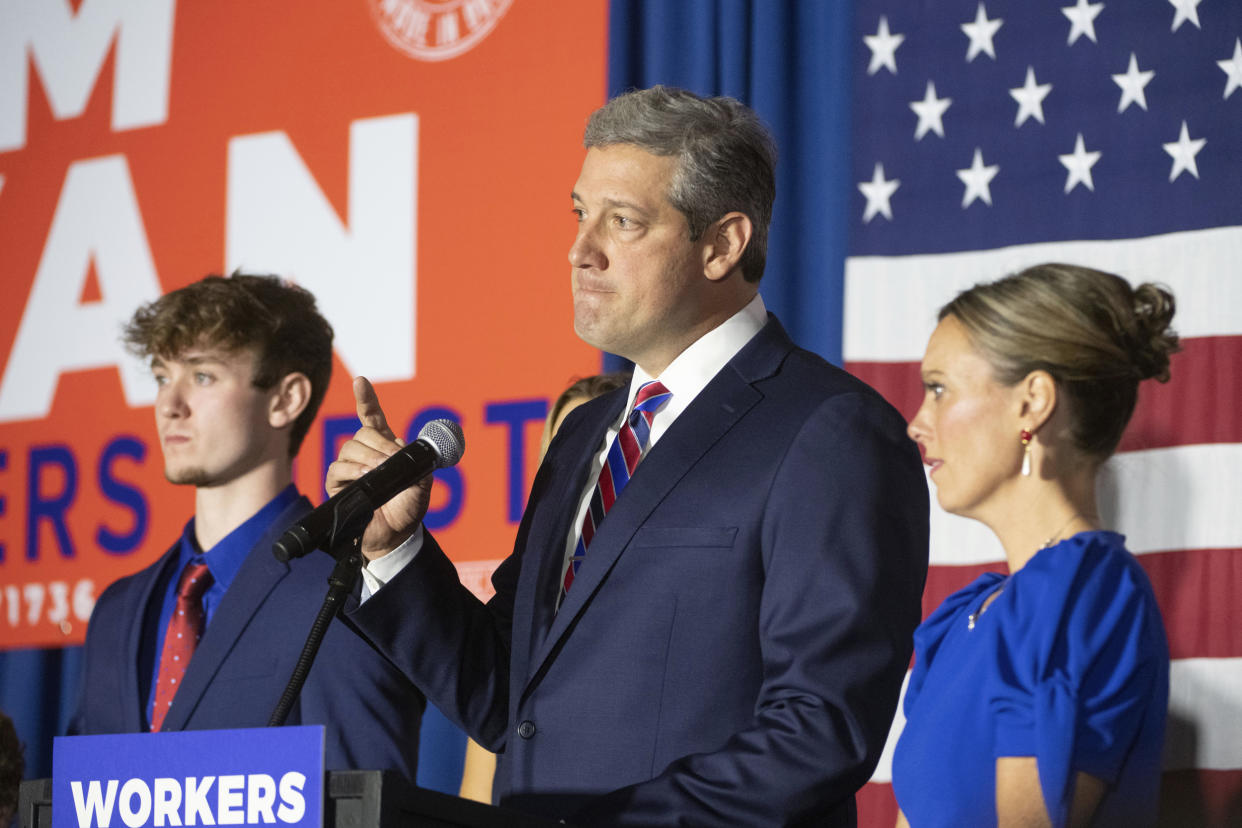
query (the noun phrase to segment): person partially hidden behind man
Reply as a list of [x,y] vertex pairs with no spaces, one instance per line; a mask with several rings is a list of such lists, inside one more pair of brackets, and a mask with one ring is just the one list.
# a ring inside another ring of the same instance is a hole
[[[326,393],[331,371],[333,333],[309,292],[273,277],[236,274],[230,278],[210,276],[140,308],[123,331],[127,346],[149,361],[157,390],[155,418],[168,481],[195,488],[195,512],[181,536],[154,564],[111,585],[99,598],[88,628],[82,694],[72,730],[86,734],[265,726],[284,690],[326,592],[333,561],[326,553],[281,563],[271,554],[273,540],[312,507],[292,483],[292,461]],[[426,700],[404,676],[352,632],[334,620],[287,724],[325,724],[328,769],[393,769],[412,781],[416,771],[419,725]]]
[[[422,525],[430,483],[409,489],[377,511],[363,539],[365,584],[347,617],[485,748],[502,751],[494,790],[498,803],[583,825],[853,825],[855,793],[873,771],[889,731],[917,625],[928,554],[928,491],[918,452],[905,438],[902,417],[869,387],[793,343],[758,295],[775,187],[772,141],[754,113],[736,101],[658,87],[617,97],[591,116],[585,135],[586,156],[572,194],[577,231],[570,250],[575,330],[584,341],[636,363],[631,384],[581,406],[566,418],[535,478],[513,551],[492,576],[497,595],[486,606],[459,584],[452,564]],[[359,377],[354,387],[362,427],[329,468],[328,489],[336,492],[399,448],[370,383]]]

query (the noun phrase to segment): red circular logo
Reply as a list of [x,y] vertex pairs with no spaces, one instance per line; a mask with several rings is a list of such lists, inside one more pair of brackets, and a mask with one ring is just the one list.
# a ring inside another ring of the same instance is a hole
[[513,0],[366,0],[382,33],[391,44],[415,59],[426,61],[441,61],[459,56],[472,48],[488,35],[511,6]]

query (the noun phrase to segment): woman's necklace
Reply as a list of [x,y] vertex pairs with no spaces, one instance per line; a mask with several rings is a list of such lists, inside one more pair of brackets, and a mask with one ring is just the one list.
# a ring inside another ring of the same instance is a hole
[[1040,548],[1041,551],[1050,547],[1061,540],[1064,532],[1077,518],[1085,518],[1082,513],[1075,513],[1051,536],[1044,542]]
[[[1007,578],[999,587],[986,598],[978,609],[968,615],[968,630],[973,630],[978,620],[995,599],[999,597],[1004,590],[1007,583]],[[1039,547],[1039,551],[1049,548],[1061,540],[1062,533],[1078,518],[1085,517],[1080,513],[1075,513],[1052,535]]]

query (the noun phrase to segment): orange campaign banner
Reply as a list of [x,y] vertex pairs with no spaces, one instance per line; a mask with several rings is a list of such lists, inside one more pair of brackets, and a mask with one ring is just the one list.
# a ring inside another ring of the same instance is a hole
[[152,410],[155,388],[147,366],[123,350],[119,329],[139,305],[211,273],[276,273],[311,290],[336,332],[333,380],[320,414],[294,464],[300,491],[321,502],[326,466],[357,425],[349,382],[354,374],[372,378],[396,433],[411,441],[425,421],[446,416],[461,421],[468,448],[459,466],[441,471],[427,522],[475,590],[486,591],[486,573],[509,549],[533,472],[547,403],[573,378],[597,372],[600,354],[574,337],[567,252],[575,230],[568,197],[582,159],[581,128],[605,96],[606,4],[600,0],[342,0],[308,3],[298,0],[7,0],[0,14],[0,427],[0,649],[80,644],[96,597],[107,584],[150,563],[176,540],[193,511],[193,489],[166,483]]

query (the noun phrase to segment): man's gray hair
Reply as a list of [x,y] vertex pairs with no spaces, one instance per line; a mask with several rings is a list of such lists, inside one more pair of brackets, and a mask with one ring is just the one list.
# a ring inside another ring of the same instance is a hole
[[704,98],[682,89],[659,86],[621,94],[594,112],[587,123],[583,144],[587,148],[624,144],[636,146],[655,155],[676,157],[677,165],[668,189],[669,200],[688,220],[691,241],[698,239],[710,224],[734,210],[750,217],[754,232],[739,264],[747,281],[758,282],[765,266],[768,230],[775,196],[775,142],[755,111],[730,97]]

